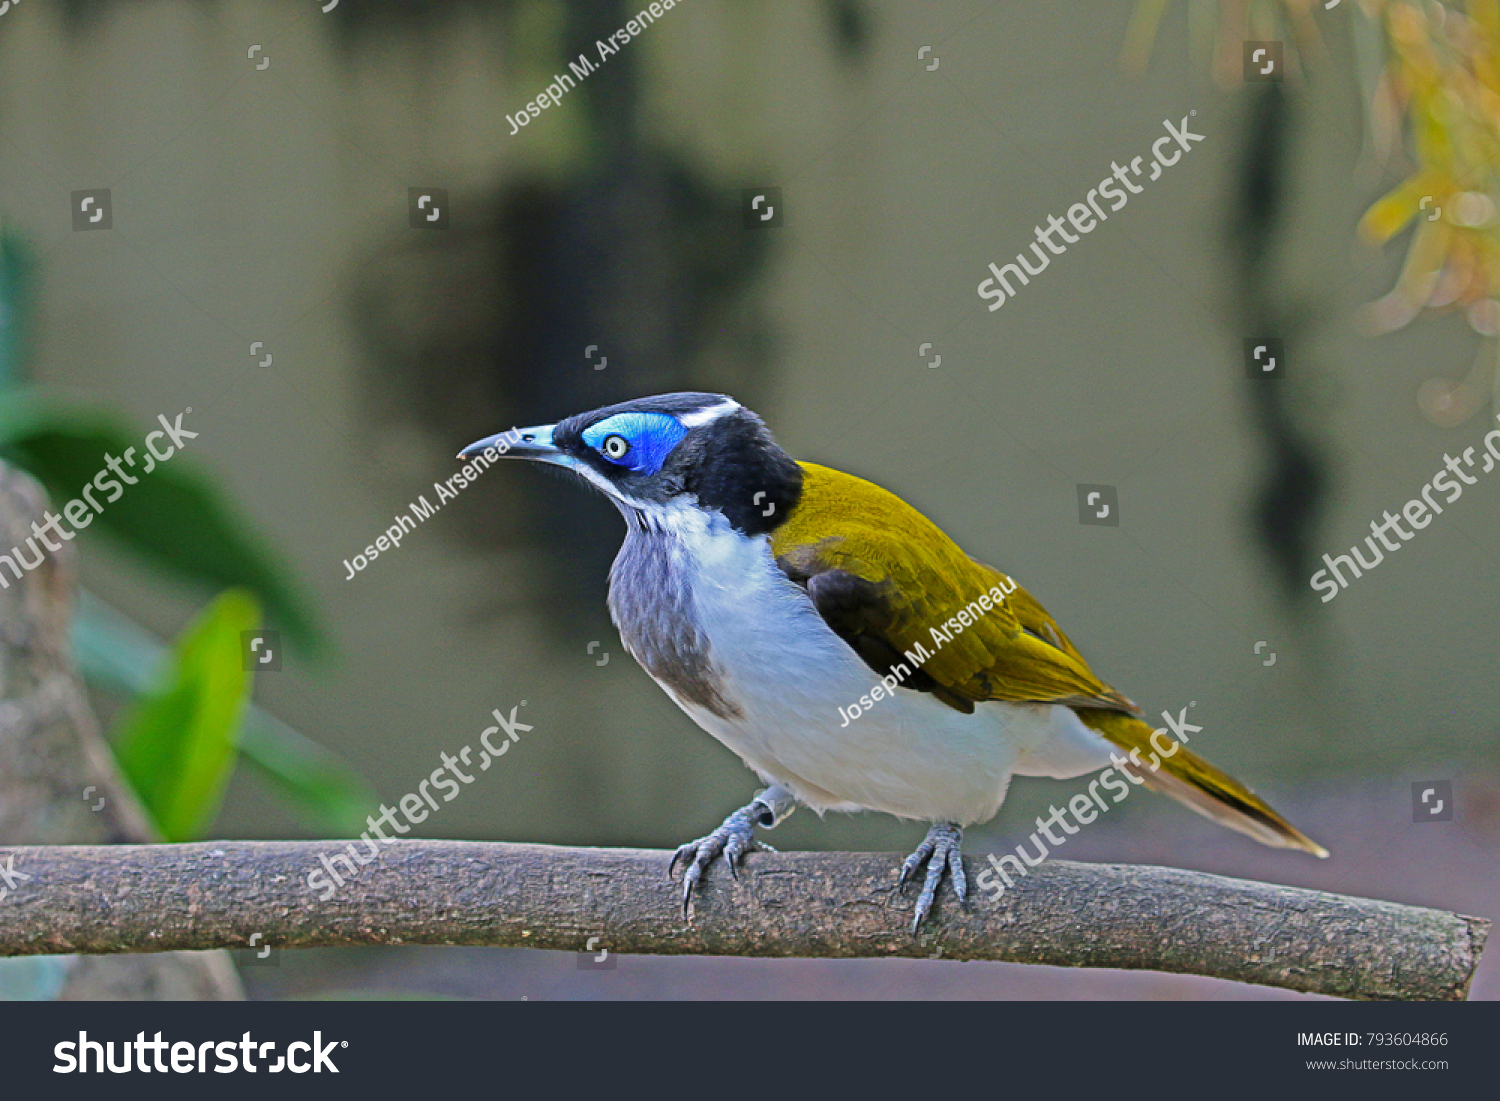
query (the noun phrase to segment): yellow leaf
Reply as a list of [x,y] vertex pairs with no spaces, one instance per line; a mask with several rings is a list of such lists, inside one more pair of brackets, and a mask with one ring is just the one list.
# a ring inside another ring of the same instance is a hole
[[1440,193],[1445,190],[1439,186],[1439,181],[1431,174],[1420,174],[1407,181],[1372,205],[1360,221],[1359,230],[1362,237],[1371,244],[1382,244],[1401,231],[1420,210],[1423,197],[1432,197],[1428,207],[1440,202]]

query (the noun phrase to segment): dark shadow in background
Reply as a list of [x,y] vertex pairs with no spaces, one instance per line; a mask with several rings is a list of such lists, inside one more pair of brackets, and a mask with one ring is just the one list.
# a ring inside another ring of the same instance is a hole
[[[372,259],[360,280],[357,321],[369,356],[368,407],[377,423],[417,422],[434,440],[438,459],[477,438],[518,425],[552,422],[572,413],[657,392],[692,389],[728,392],[752,407],[764,404],[773,380],[773,341],[758,302],[775,233],[744,228],[739,188],[765,180],[727,180],[658,146],[645,131],[640,111],[643,51],[632,41],[600,65],[596,41],[609,39],[642,5],[613,0],[567,3],[557,73],[583,53],[599,67],[565,95],[571,117],[552,107],[511,139],[520,143],[545,126],[582,126],[587,158],[568,177],[507,177],[488,195],[451,196],[454,228],[445,232],[413,232],[411,242]],[[533,544],[542,582],[526,599],[542,609],[555,641],[570,644],[604,630],[606,574],[620,542],[621,520],[602,502],[585,500],[575,487],[528,472],[483,479],[473,491],[481,505],[463,510],[464,538],[484,546]],[[828,5],[832,47],[846,62],[860,59],[868,43],[868,24],[856,0],[833,0]],[[348,44],[357,50],[360,30],[432,18],[436,5],[350,7]],[[518,89],[512,115],[539,89]],[[433,470],[446,478],[451,464]]]
[[[1293,102],[1279,84],[1270,84],[1253,98],[1231,219],[1229,255],[1236,292],[1238,318],[1246,338],[1277,337],[1283,339],[1289,372],[1304,378],[1314,370],[1307,353],[1313,321],[1309,309],[1276,293],[1278,244],[1285,230],[1286,182],[1289,177],[1295,119]],[[1254,426],[1262,442],[1266,458],[1265,476],[1251,507],[1250,520],[1254,541],[1266,556],[1279,587],[1293,613],[1304,613],[1311,608],[1309,579],[1315,567],[1313,544],[1328,497],[1329,463],[1296,415],[1293,395],[1306,392],[1291,377],[1271,380],[1249,379],[1245,388]]]

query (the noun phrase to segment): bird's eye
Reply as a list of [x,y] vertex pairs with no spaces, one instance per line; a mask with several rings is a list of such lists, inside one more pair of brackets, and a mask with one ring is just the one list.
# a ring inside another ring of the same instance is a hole
[[622,436],[613,433],[603,441],[602,452],[607,458],[617,461],[625,456],[630,450],[630,443]]

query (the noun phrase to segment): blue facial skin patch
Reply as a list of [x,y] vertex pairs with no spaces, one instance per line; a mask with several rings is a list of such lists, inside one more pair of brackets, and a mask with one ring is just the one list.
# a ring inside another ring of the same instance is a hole
[[[582,432],[583,441],[609,461],[641,474],[652,475],[658,471],[668,456],[686,434],[688,430],[669,414],[648,412],[628,412],[612,416],[589,427]],[[611,458],[603,449],[604,442],[611,434],[620,436],[630,443],[630,449],[619,459]]]

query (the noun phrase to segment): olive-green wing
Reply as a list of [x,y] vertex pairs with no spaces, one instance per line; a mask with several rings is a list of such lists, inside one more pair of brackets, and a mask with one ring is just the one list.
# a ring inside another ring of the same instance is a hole
[[[877,672],[889,674],[902,659],[913,673],[903,681],[906,686],[931,692],[964,712],[980,701],[1053,702],[1131,711],[1134,706],[1100,681],[1041,605],[1006,575],[973,560],[918,511],[873,483],[805,462],[803,494],[794,511],[773,535],[772,550],[785,574],[805,587],[823,619]],[[926,655],[916,671],[910,657]]]
[[1146,783],[1210,818],[1271,846],[1299,849],[1322,857],[1328,854],[1241,783],[1180,745],[1160,743],[1134,704],[1099,680],[1055,621],[1034,598],[1005,575],[967,557],[939,528],[891,493],[855,477],[804,462],[804,494],[789,518],[773,533],[772,550],[786,575],[803,586],[823,619],[879,674],[888,675],[905,665],[904,687],[927,691],[963,712],[984,701],[1043,702],[1070,705],[1083,723],[1132,756],[1123,767]]

